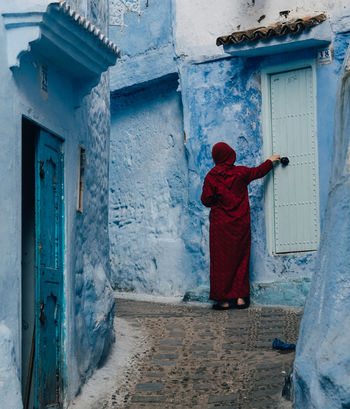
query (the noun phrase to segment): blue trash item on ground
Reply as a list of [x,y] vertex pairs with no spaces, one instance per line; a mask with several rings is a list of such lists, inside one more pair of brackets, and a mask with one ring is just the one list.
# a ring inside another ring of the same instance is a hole
[[281,340],[277,338],[275,338],[272,345],[272,348],[275,349],[284,351],[289,350],[295,350],[296,346],[295,344],[289,344],[285,343]]

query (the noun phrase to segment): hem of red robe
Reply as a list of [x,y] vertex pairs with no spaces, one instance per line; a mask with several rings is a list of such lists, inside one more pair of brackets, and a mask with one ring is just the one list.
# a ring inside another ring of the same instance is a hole
[[215,301],[229,301],[233,299],[249,297],[250,296],[250,292],[249,291],[247,292],[238,293],[240,294],[238,296],[237,293],[233,295],[228,295],[221,297],[220,297],[213,295],[210,294],[209,299]]

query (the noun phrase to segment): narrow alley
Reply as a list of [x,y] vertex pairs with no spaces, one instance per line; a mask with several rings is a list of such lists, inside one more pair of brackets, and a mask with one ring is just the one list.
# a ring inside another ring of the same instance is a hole
[[[199,409],[268,408],[275,409],[282,407],[281,394],[285,381],[285,376],[291,369],[295,353],[282,354],[272,348],[273,339],[277,337],[292,343],[296,342],[301,314],[301,310],[289,308],[254,306],[247,310],[232,310],[221,312],[214,311],[207,305],[164,304],[152,302],[118,299],[116,303],[116,312],[115,325],[118,335],[118,325],[125,321],[136,331],[134,336],[143,347],[132,348],[133,354],[127,361],[123,374],[124,382],[119,382],[107,392],[97,394],[94,404],[90,390],[84,390],[79,400],[70,408],[129,409],[154,408],[185,409],[190,408]],[[118,341],[126,344],[134,342],[126,334]],[[102,377],[102,382],[111,382],[112,373]],[[85,401],[86,395],[90,396],[90,401]],[[93,377],[90,383],[97,382]]]
[[[350,409],[350,0],[28,0],[0,1],[0,227],[0,409]],[[276,351],[275,338],[293,346]]]

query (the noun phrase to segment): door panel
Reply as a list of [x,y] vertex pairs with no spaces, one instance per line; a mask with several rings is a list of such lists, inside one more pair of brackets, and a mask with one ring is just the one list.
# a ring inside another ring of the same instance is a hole
[[319,201],[318,178],[317,141],[315,119],[315,102],[311,67],[297,70],[270,75],[272,148],[274,153],[289,157],[289,165],[285,167],[281,165],[275,167],[273,178],[274,225],[275,251],[277,253],[317,250],[319,241]]
[[63,261],[62,251],[63,243],[62,225],[63,209],[63,160],[60,140],[47,132],[40,130],[36,151],[36,231],[36,349],[36,408],[42,409],[51,408],[60,408],[61,375],[60,370],[61,348],[61,317]]

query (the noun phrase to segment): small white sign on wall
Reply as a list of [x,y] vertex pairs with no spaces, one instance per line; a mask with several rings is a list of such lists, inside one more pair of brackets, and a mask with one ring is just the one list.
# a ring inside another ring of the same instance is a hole
[[331,47],[327,47],[325,48],[319,49],[317,53],[317,64],[320,65],[325,65],[331,63],[333,60],[333,51]]

